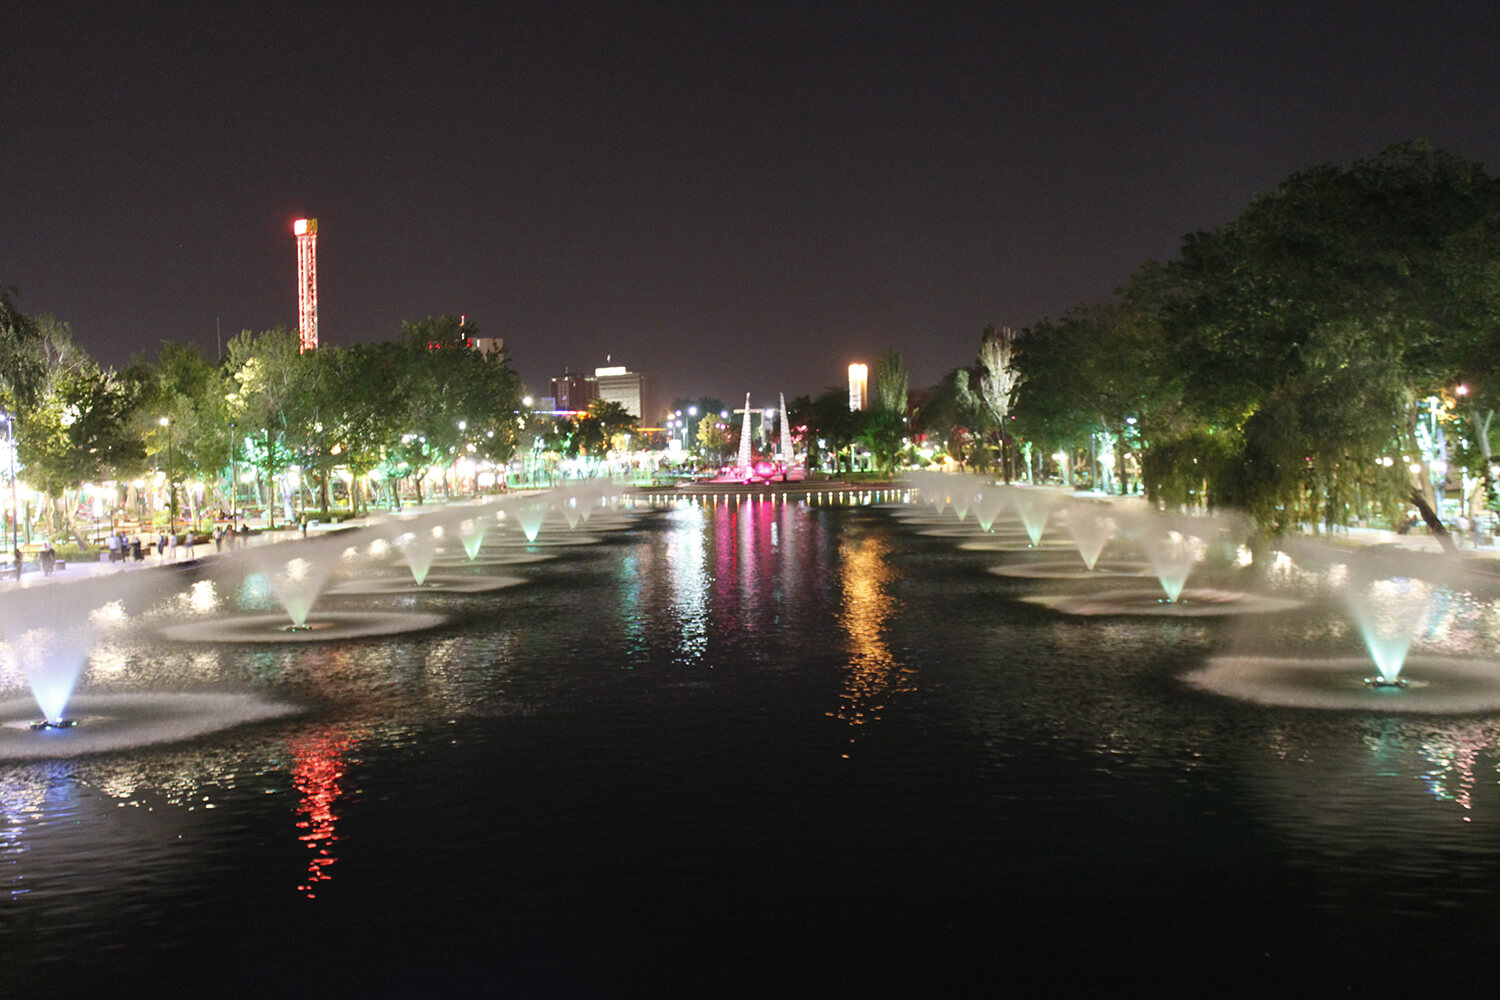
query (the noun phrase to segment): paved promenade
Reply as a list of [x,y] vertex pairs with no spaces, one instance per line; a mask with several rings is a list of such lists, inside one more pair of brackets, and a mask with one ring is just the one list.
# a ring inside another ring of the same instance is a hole
[[[19,582],[21,588],[49,586],[111,574],[140,572],[220,558],[237,550],[226,547],[218,551],[211,541],[196,546],[190,559],[185,546],[178,546],[174,558],[170,550],[166,556],[156,554],[154,549],[141,560],[110,563],[106,560],[68,561],[65,569],[57,570],[50,578],[29,563]],[[1426,534],[1401,534],[1390,530],[1353,528],[1315,537],[1338,544],[1378,547],[1407,552],[1439,554],[1443,551],[1437,540]],[[238,545],[256,547],[294,542],[304,537],[299,527],[256,530],[239,540]],[[1465,560],[1482,560],[1486,570],[1500,573],[1500,547],[1493,542],[1478,547],[1465,540],[1460,547]],[[363,527],[369,522],[364,517],[332,524],[309,527],[308,538],[325,532]],[[12,576],[0,577],[0,595],[19,585]],[[868,491],[871,486],[845,486],[851,492]],[[643,493],[666,493],[687,491],[662,489]],[[388,513],[382,510],[371,515],[378,518]],[[723,484],[714,484],[719,492],[725,492]],[[791,492],[814,492],[800,489]]]
[[[27,563],[19,582],[8,574],[0,580],[0,594],[13,589],[49,586],[114,574],[143,572],[176,565],[185,566],[230,555],[240,547],[258,547],[297,541],[303,537],[301,529],[294,527],[255,531],[239,540],[235,550],[226,546],[217,550],[212,540],[194,547],[191,558],[186,546],[180,545],[163,556],[156,553],[154,544],[140,561],[127,560],[110,563],[106,551],[104,560],[68,560],[65,567],[48,576],[33,562]],[[363,518],[330,525],[310,528],[308,537],[314,537],[326,530],[339,530],[363,526],[367,522]]]

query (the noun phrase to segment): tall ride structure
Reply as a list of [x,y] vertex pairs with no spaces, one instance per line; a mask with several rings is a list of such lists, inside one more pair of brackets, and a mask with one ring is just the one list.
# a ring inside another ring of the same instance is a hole
[[293,227],[297,242],[298,272],[299,348],[301,353],[318,347],[316,249],[317,219],[297,219]]

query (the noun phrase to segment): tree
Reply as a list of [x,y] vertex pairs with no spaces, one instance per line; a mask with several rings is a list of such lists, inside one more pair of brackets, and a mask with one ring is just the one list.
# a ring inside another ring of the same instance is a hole
[[696,426],[695,438],[698,450],[705,460],[720,466],[726,463],[734,443],[729,427],[720,415],[720,411],[713,411],[702,416]]
[[245,330],[227,344],[226,369],[228,373],[227,415],[241,430],[247,461],[264,475],[268,491],[266,504],[269,526],[274,527],[279,477],[305,453],[319,398],[311,354],[302,355],[297,332],[279,327],[258,334]]
[[44,335],[34,320],[16,309],[12,298],[16,293],[14,288],[0,288],[0,392],[4,395],[3,403],[14,413],[21,413],[36,405],[46,385],[48,375],[45,354]]
[[[1467,367],[1490,355],[1500,294],[1493,263],[1500,220],[1500,184],[1476,165],[1416,143],[1403,143],[1348,166],[1319,165],[1297,172],[1220,229],[1187,237],[1180,258],[1161,269],[1159,305],[1177,367],[1185,410],[1199,420],[1241,436],[1238,459],[1227,468],[1224,493],[1275,529],[1306,521],[1331,525],[1344,519],[1382,456],[1422,454],[1417,439],[1420,401],[1454,385]],[[1444,537],[1427,467],[1419,465],[1409,496],[1440,537]]]
[[859,435],[873,455],[881,470],[888,473],[893,469],[896,457],[904,446],[908,433],[907,414],[909,377],[900,353],[893,349],[887,349],[876,362],[874,404]]
[[967,390],[976,373],[964,368],[952,369],[935,385],[919,393],[919,402],[914,408],[913,429],[925,439],[935,439],[949,456],[963,467],[971,464],[986,420],[975,395]]
[[1119,450],[1120,492],[1128,491],[1128,462],[1143,441],[1170,440],[1181,434],[1193,435],[1192,424],[1181,419],[1180,360],[1168,349],[1156,305],[1151,297],[1154,271],[1148,266],[1128,291],[1104,303],[1079,306],[1056,320],[1044,319],[1017,338],[1015,363],[1029,388],[1014,405],[1015,422],[1025,436],[1047,449],[1085,447],[1092,433],[1109,432]]
[[132,421],[139,401],[131,386],[108,370],[103,369],[73,342],[68,326],[47,315],[38,320],[35,327],[42,340],[46,379],[26,420],[17,425],[17,448],[31,484],[49,497],[46,516],[49,535],[64,527],[83,542],[75,522],[79,491],[86,482],[121,478],[139,471],[146,451]]
[[373,472],[400,446],[402,417],[409,404],[400,394],[403,390],[401,357],[395,343],[381,342],[341,348],[328,345],[318,347],[315,361],[329,369],[320,382],[328,387],[328,395],[322,408],[323,422],[329,430],[329,453],[347,467],[352,478],[350,494],[351,512],[358,514],[365,486]]
[[616,438],[635,432],[640,420],[624,408],[620,403],[596,398],[590,402],[588,416],[583,420],[596,422],[605,448],[616,448]]
[[[196,480],[211,485],[229,465],[231,432],[227,388],[223,375],[192,346],[163,341],[154,362],[137,359],[126,369],[125,378],[135,387],[140,403],[137,412],[137,429],[148,445],[148,451],[168,476],[172,498],[172,515],[176,514],[179,483]],[[169,422],[169,430],[160,423],[163,418]]]
[[823,448],[834,453],[834,472],[839,471],[844,455],[849,454],[848,466],[852,471],[852,446],[865,426],[867,411],[850,411],[847,389],[835,387],[827,389],[815,398],[805,396],[797,397],[788,406],[792,425],[803,428],[804,442],[808,458],[808,469],[817,469]]
[[900,352],[894,349],[888,349],[878,359],[875,366],[875,379],[874,408],[904,415],[908,407],[909,376]]
[[399,394],[403,402],[403,426],[397,451],[415,476],[419,504],[422,500],[421,481],[426,469],[450,465],[468,454],[506,460],[516,451],[522,384],[503,356],[488,357],[470,346],[480,333],[477,324],[450,316],[438,316],[404,323],[397,345],[402,373]]
[[983,331],[978,361],[979,371],[978,401],[999,436],[1000,460],[1002,475],[1007,483],[1011,480],[1011,470],[1006,447],[1009,415],[1023,374],[1016,365],[1015,335],[1011,328],[989,325]]

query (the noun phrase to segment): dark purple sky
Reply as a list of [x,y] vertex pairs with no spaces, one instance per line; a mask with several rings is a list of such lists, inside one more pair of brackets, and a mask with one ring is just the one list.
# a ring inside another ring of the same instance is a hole
[[94,356],[116,366],[165,339],[195,342],[213,357],[216,333],[296,323],[294,217],[319,218],[320,336],[328,344],[393,338],[402,319],[461,312],[506,341],[515,367],[541,393],[551,375],[614,361],[656,375],[665,394],[789,396],[842,384],[846,363],[901,349],[918,387],[973,359],[985,323],[1021,326],[1111,293],[1145,258],[1173,256],[1184,233],[1220,224],[1294,169],[1319,161],[1350,161],[1412,136],[1491,165],[1500,164],[1500,6],[1490,2],[1207,3],[784,4],[342,4],[324,15],[307,4],[18,4],[8,11],[0,115],[0,284],[17,286],[23,311],[59,315]]

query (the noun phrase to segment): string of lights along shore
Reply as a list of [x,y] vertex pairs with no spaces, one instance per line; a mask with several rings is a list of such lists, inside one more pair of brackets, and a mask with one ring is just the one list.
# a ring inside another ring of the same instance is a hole
[[318,219],[298,219],[292,224],[297,246],[299,351],[304,352],[318,347],[316,246]]

